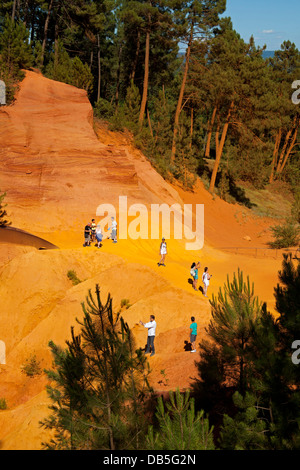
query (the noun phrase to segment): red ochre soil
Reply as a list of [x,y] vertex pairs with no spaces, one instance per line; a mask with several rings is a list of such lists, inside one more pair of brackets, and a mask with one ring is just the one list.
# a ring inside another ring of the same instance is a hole
[[[195,362],[199,356],[184,349],[189,339],[190,316],[194,315],[198,324],[198,343],[203,337],[211,315],[209,300],[193,290],[188,280],[191,262],[200,260],[202,268],[207,265],[213,275],[208,294],[210,299],[239,268],[255,283],[255,292],[262,301],[267,301],[269,310],[275,313],[273,291],[278,281],[278,271],[281,266],[281,255],[262,249],[270,238],[269,220],[256,217],[249,210],[237,205],[231,205],[209,194],[199,180],[193,193],[164,181],[140,152],[133,148],[125,134],[109,132],[105,127],[93,126],[92,109],[85,92],[74,87],[47,79],[35,72],[27,72],[14,105],[0,108],[0,140],[1,190],[7,193],[8,212],[13,225],[57,245],[59,249],[41,251],[24,240],[14,242],[0,241],[0,338],[6,345],[6,363],[0,366],[0,397],[6,400],[8,408],[0,411],[0,449],[40,449],[42,441],[47,439],[47,432],[39,427],[39,421],[49,414],[49,401],[45,389],[47,380],[44,374],[29,378],[21,369],[28,359],[35,355],[42,368],[51,368],[52,359],[48,345],[50,340],[64,347],[72,325],[78,330],[76,319],[82,316],[81,304],[90,289],[94,291],[96,282],[100,285],[103,300],[111,292],[115,309],[119,309],[122,299],[129,299],[131,307],[123,310],[123,316],[133,331],[138,346],[145,346],[147,332],[138,322],[148,320],[151,313],[157,319],[156,355],[149,358],[152,385],[157,392],[188,388],[197,374]],[[169,239],[166,267],[157,267],[160,240],[119,240],[117,244],[106,238],[101,249],[95,247],[83,248],[83,227],[95,216],[99,204],[109,203],[117,207],[119,195],[128,196],[128,205],[139,202],[149,208],[151,204],[204,204],[204,247],[196,251],[185,250],[184,241]],[[83,282],[75,286],[68,280],[67,273],[72,268]]]

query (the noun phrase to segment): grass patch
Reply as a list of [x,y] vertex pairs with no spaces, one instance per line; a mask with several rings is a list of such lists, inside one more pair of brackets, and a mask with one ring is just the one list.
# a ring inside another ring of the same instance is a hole
[[290,192],[285,192],[283,186],[281,191],[280,188],[275,188],[271,186],[261,190],[250,188],[245,185],[243,187],[247,198],[251,201],[252,205],[252,212],[257,215],[261,217],[268,217],[278,219],[285,219],[291,214],[291,210],[293,202],[292,196]]
[[4,398],[0,398],[0,410],[6,410],[8,407],[6,401],[6,399]]
[[131,304],[130,305],[129,299],[122,299],[121,302],[121,308],[126,308],[126,309],[130,308]]
[[74,271],[76,270],[69,270],[67,273],[68,280],[69,279],[72,283],[73,285],[77,285],[82,282],[77,276],[76,272]]

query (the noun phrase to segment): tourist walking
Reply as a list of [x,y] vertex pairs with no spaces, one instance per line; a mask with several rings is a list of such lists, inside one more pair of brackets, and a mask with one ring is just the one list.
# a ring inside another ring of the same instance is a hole
[[160,245],[160,249],[159,253],[161,257],[160,261],[157,263],[159,267],[160,266],[165,266],[165,259],[167,252],[167,244],[164,237],[163,237]]
[[201,263],[199,262],[197,263],[193,262],[193,264],[191,266],[190,274],[192,275],[193,279],[193,289],[197,291],[198,276],[198,272],[201,266]]
[[154,343],[155,338],[156,324],[155,317],[154,315],[150,315],[150,321],[147,323],[143,323],[141,320],[139,323],[148,329],[147,344],[145,352],[145,354],[147,354],[151,352],[150,356],[152,356],[155,354],[155,350]]
[[210,282],[209,282],[212,276],[208,271],[208,267],[205,267],[204,270],[202,277],[203,285],[203,294],[206,298],[207,296],[207,290]]

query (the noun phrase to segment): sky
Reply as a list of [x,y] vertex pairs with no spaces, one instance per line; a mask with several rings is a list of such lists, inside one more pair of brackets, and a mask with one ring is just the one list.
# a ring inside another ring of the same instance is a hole
[[284,40],[289,40],[295,43],[296,47],[300,50],[300,0],[227,0],[227,7],[224,16],[231,17],[233,27],[246,42],[253,35],[256,46],[267,46],[266,50],[273,51],[279,49]]

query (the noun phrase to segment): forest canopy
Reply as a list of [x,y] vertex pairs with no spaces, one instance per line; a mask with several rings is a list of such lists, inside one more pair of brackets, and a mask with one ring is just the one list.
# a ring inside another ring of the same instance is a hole
[[254,188],[261,189],[276,181],[283,181],[299,201],[299,139],[300,107],[292,98],[294,91],[292,87],[300,78],[300,52],[292,42],[284,41],[279,50],[265,58],[265,48],[256,46],[253,36],[246,42],[233,27],[231,19],[226,16],[226,0],[179,1],[175,0],[73,0],[4,0],[0,7],[0,78],[6,83],[8,104],[13,101],[15,87],[24,75],[23,69],[39,69],[45,76],[86,90],[96,119],[108,121],[111,129],[131,131],[136,146],[140,148],[159,172],[167,179],[177,179],[187,187],[192,187],[197,176],[206,181],[210,192],[216,192],[224,199],[236,189],[236,182],[245,182]]

